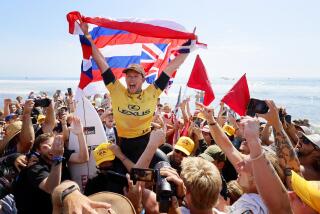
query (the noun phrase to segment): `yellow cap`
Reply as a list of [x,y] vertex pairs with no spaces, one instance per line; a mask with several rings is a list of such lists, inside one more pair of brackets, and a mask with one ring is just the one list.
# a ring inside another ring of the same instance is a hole
[[229,136],[233,136],[235,132],[235,129],[231,126],[226,124],[226,125],[223,126],[223,129],[225,133]]
[[293,171],[291,171],[292,175],[291,179],[293,191],[297,194],[302,201],[312,208],[318,212],[320,212],[320,182],[318,181],[308,181],[303,178]]
[[111,161],[115,159],[115,156],[113,152],[109,149],[107,148],[112,144],[107,142],[101,144],[97,147],[95,148],[94,153],[94,158],[96,162],[97,167],[98,166],[103,162],[107,161]]
[[45,115],[41,114],[39,114],[37,118],[37,122],[38,124],[42,124],[44,121],[46,117]]
[[187,137],[183,137],[185,136],[181,137],[180,137],[174,147],[174,149],[176,149],[184,153],[188,156],[190,155],[194,148],[194,142],[191,138]]

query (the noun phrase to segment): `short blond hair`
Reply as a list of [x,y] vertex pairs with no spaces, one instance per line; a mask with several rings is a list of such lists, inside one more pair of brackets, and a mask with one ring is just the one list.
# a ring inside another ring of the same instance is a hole
[[181,176],[187,189],[191,196],[192,205],[196,208],[201,210],[210,209],[214,207],[218,200],[219,195],[222,187],[222,182],[220,173],[216,166],[212,163],[199,157],[189,157],[183,159],[181,166],[182,167]]

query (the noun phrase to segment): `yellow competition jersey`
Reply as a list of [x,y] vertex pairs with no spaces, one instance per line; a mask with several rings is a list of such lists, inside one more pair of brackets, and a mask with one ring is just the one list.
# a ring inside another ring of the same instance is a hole
[[154,84],[151,84],[139,94],[129,94],[126,88],[117,80],[113,83],[111,83],[106,86],[110,93],[114,117],[119,137],[132,138],[138,137],[143,135],[151,131],[151,124],[156,107],[157,99],[163,91],[158,88],[156,88]]

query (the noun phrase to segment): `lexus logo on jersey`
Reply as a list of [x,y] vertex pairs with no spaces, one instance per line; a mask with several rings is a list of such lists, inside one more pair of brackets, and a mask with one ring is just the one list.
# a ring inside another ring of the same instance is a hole
[[136,111],[140,110],[140,107],[137,105],[128,105],[128,109],[132,111]]

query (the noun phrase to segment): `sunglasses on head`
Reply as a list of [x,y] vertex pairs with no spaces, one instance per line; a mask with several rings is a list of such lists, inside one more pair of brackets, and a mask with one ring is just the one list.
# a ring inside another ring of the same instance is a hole
[[186,154],[179,150],[175,149],[174,151],[179,154],[180,154],[185,157],[188,156]]

